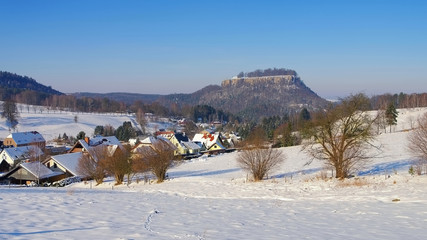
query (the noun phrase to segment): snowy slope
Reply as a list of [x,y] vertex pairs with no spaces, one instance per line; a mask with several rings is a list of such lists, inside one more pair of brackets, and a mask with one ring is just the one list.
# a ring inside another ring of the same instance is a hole
[[[42,134],[46,141],[52,140],[65,133],[69,136],[76,136],[80,131],[84,131],[87,135],[92,136],[94,132],[95,127],[99,125],[104,126],[108,124],[116,128],[122,125],[126,121],[130,121],[134,127],[140,128],[135,119],[134,115],[129,114],[109,113],[105,114],[97,113],[86,113],[48,110],[47,108],[36,106],[18,105],[19,116],[18,121],[17,131],[23,132],[30,131],[37,131]],[[147,132],[153,132],[161,128],[167,128],[171,124],[163,121],[157,121],[148,123]],[[5,119],[0,118],[0,139],[7,137],[10,133]],[[77,122],[75,122],[75,118],[77,115]]]
[[114,186],[112,178],[96,188],[92,183],[80,183],[64,188],[16,188],[0,187],[0,210],[2,218],[0,222],[0,239],[304,239],[425,239],[427,232],[427,176],[410,176],[407,170],[414,160],[406,149],[410,118],[425,113],[427,109],[400,110],[398,125],[392,133],[384,133],[377,137],[383,147],[381,153],[362,169],[358,170],[355,178],[339,181],[335,179],[322,179],[322,164],[318,161],[305,165],[309,158],[298,146],[280,149],[288,156],[285,163],[265,181],[256,183],[246,181],[247,175],[237,165],[235,159],[238,153],[223,154],[215,157],[203,157],[182,163],[169,171],[169,180],[160,184],[135,181],[129,185]]

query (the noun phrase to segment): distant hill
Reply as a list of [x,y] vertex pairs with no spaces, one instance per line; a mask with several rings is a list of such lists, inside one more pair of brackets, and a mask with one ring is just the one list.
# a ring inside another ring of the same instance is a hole
[[77,93],[71,94],[77,97],[91,97],[106,98],[118,101],[122,101],[130,104],[138,100],[142,101],[146,103],[158,102],[167,107],[176,104],[181,107],[185,106],[208,105],[220,110],[234,114],[247,120],[252,120],[259,121],[262,117],[277,116],[282,116],[287,113],[297,112],[306,107],[309,111],[324,108],[328,103],[326,100],[320,97],[308,87],[303,82],[294,70],[286,69],[275,69],[258,70],[246,73],[241,72],[235,77],[223,81],[221,86],[215,85],[210,85],[190,94],[171,94],[167,95],[147,94],[121,93],[109,93],[105,94],[91,93]]
[[29,90],[44,94],[53,95],[61,95],[64,94],[56,90],[49,86],[46,86],[37,82],[37,81],[31,78],[26,76],[22,76],[12,73],[4,71],[0,71],[0,87],[8,90],[16,94],[24,91]]
[[154,102],[159,99],[162,95],[156,94],[149,94],[127,93],[120,92],[106,93],[97,93],[83,92],[79,92],[70,94],[78,98],[82,97],[99,98],[107,98],[116,101],[123,102],[128,104],[132,104],[136,101],[141,101],[145,103],[150,103]]

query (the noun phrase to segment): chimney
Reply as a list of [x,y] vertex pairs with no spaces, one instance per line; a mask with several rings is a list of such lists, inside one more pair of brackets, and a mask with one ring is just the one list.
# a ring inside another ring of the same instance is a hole
[[87,144],[90,144],[90,138],[89,137],[85,137],[84,139]]

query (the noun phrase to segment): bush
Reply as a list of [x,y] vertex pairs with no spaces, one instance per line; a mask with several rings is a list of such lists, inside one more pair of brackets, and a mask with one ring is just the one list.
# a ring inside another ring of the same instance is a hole
[[239,153],[237,161],[241,168],[249,172],[252,176],[254,181],[259,181],[263,180],[266,175],[277,167],[286,159],[280,150],[271,148],[256,147],[254,148],[246,149]]

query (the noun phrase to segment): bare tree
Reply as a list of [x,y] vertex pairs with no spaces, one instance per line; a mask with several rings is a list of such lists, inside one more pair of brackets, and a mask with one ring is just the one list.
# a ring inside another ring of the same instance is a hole
[[171,168],[178,159],[174,156],[174,151],[176,148],[163,139],[157,139],[157,141],[153,143],[153,147],[147,147],[143,148],[140,152],[141,156],[144,160],[149,169],[157,178],[157,182],[160,183],[166,179],[166,175],[169,168]]
[[376,120],[374,124],[377,128],[377,134],[380,134],[382,129],[384,129],[385,134],[386,132],[387,123],[386,121],[385,110],[381,109],[380,109],[378,110],[377,111]]
[[124,180],[124,176],[128,175],[128,178],[132,171],[132,162],[130,157],[130,153],[128,149],[122,146],[117,145],[107,146],[108,153],[105,159],[105,168],[109,174],[113,175],[116,181],[116,185],[122,184]]
[[107,147],[104,145],[100,145],[90,149],[89,152],[83,152],[79,160],[77,168],[77,172],[83,176],[87,177],[96,181],[97,185],[101,184],[106,176],[106,172],[104,162],[108,154]]
[[103,136],[114,136],[115,132],[115,130],[113,126],[108,124],[104,126],[104,131]]
[[237,158],[237,161],[241,168],[249,172],[252,176],[254,181],[259,181],[263,180],[266,175],[278,167],[286,159],[280,150],[269,147],[251,147],[240,152]]
[[198,126],[191,120],[185,120],[184,127],[184,131],[187,136],[191,139],[195,136],[195,134],[199,132],[200,130]]
[[147,121],[145,117],[145,114],[141,108],[138,108],[136,115],[136,119],[138,123],[141,127],[142,134],[145,134],[146,133],[146,129]]
[[413,130],[414,128],[414,126],[416,122],[414,117],[413,116],[409,116],[408,119],[408,120],[410,124],[411,129]]
[[418,125],[416,129],[415,129],[409,134],[408,139],[408,148],[414,157],[421,159],[419,163],[420,167],[427,164],[427,114],[426,114],[419,118],[418,117],[417,123]]
[[303,149],[307,152],[314,158],[324,161],[326,165],[335,168],[336,178],[346,178],[356,169],[364,164],[372,157],[367,150],[373,146],[374,135],[373,126],[376,119],[372,119],[366,112],[369,108],[369,100],[363,93],[344,98],[338,106],[331,106],[328,110],[316,114],[311,127],[306,130],[304,134],[307,139]]
[[263,180],[266,175],[280,165],[285,159],[285,157],[281,151],[272,148],[266,144],[267,140],[265,132],[262,128],[258,127],[251,132],[247,138],[242,144],[244,145],[243,150],[238,154],[237,161],[241,168],[245,170],[251,174],[254,181],[259,181]]
[[132,155],[132,171],[135,173],[144,173],[150,170],[147,160],[146,162],[144,156],[145,155],[149,154],[144,152],[149,151],[151,151],[151,155],[155,153],[153,149],[151,147],[147,146],[142,146],[144,147],[139,147],[135,149]]
[[2,109],[1,116],[1,117],[6,119],[7,126],[9,127],[9,132],[12,128],[12,130],[15,130],[17,125],[18,125],[18,120],[19,114],[16,105],[15,101],[11,100],[5,100],[2,105],[3,111]]

